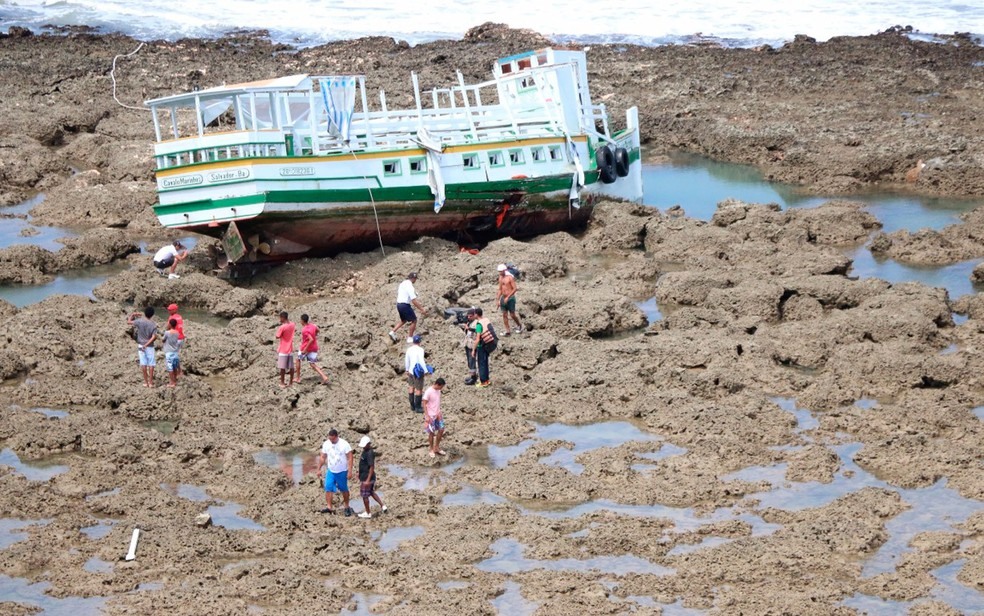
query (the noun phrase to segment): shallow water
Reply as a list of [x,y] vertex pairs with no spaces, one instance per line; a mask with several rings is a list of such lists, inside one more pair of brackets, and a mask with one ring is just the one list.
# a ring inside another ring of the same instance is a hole
[[643,431],[632,423],[623,421],[612,421],[585,425],[571,425],[556,423],[544,425],[536,424],[535,437],[544,440],[561,440],[573,443],[573,447],[560,447],[551,454],[540,459],[541,463],[564,468],[575,474],[581,474],[585,467],[576,461],[578,455],[595,449],[620,446],[630,442],[645,442],[660,441],[659,437]]
[[772,397],[768,399],[783,410],[791,413],[795,416],[797,423],[796,432],[802,432],[809,431],[819,427],[819,422],[808,409],[799,408],[794,399],[782,397]]
[[539,603],[528,600],[521,594],[521,586],[517,583],[508,579],[504,584],[504,591],[490,601],[498,614],[506,616],[532,616],[536,611],[539,606]]
[[[930,593],[930,598],[943,602],[963,614],[984,614],[984,594],[964,584],[957,579],[957,575],[966,563],[966,559],[959,559],[931,571],[930,573],[936,582]],[[919,599],[912,601],[894,601],[860,593],[854,595],[842,601],[842,605],[861,611],[870,616],[893,616],[906,613],[912,608],[928,601],[927,599]]]
[[[55,252],[63,248],[63,244],[55,240],[60,238],[73,237],[77,235],[74,231],[65,228],[36,225],[31,224],[31,218],[28,212],[45,199],[44,194],[40,194],[16,205],[5,207],[0,207],[0,249],[20,244],[27,245],[34,245]],[[21,235],[22,231],[30,228],[36,230],[38,234],[30,235]],[[23,214],[27,218],[19,218]]]
[[97,524],[79,529],[79,530],[91,540],[99,540],[109,535],[116,521],[111,519],[100,519]]
[[812,196],[794,186],[766,181],[755,167],[715,161],[703,157],[687,154],[673,154],[668,165],[643,164],[644,203],[662,210],[679,204],[690,217],[708,221],[716,210],[717,203],[731,197],[749,203],[778,203],[783,209],[795,207],[815,207],[832,199],[846,199],[866,202],[867,210],[879,219],[886,233],[903,229],[914,231],[924,228],[939,229],[960,222],[959,215],[984,204],[984,199],[946,199],[882,192],[865,192],[849,195],[827,196]]
[[42,414],[49,419],[63,419],[69,416],[69,411],[40,407],[29,408],[30,411]]
[[231,530],[247,530],[262,531],[267,529],[264,526],[248,518],[241,516],[238,512],[242,509],[241,505],[234,503],[226,503],[222,505],[215,505],[209,506],[207,511],[211,515],[213,525]]
[[113,571],[114,565],[97,557],[92,557],[83,565],[83,569],[87,572],[92,573],[112,573]]
[[9,448],[5,448],[0,453],[0,465],[12,467],[17,472],[30,481],[43,482],[68,471],[69,466],[57,463],[65,460],[65,455],[53,456],[28,462],[22,462],[17,454]]
[[663,315],[657,303],[655,296],[639,302],[635,302],[635,305],[643,312],[647,319],[647,323],[650,324],[663,320]]
[[88,598],[76,597],[55,598],[45,592],[51,587],[50,582],[44,582],[32,583],[22,578],[14,578],[0,573],[0,602],[10,602],[37,608],[45,616],[96,616],[103,613],[103,609],[106,599],[102,597],[92,597]]
[[601,572],[618,576],[633,574],[668,575],[675,573],[673,569],[661,566],[632,555],[614,556],[598,556],[586,559],[565,558],[554,560],[537,560],[528,558],[524,555],[525,547],[516,540],[509,538],[501,538],[492,543],[490,547],[495,555],[474,565],[480,570],[495,573],[512,574],[542,569],[552,571],[572,571],[584,573]]
[[50,283],[35,286],[19,285],[0,286],[0,298],[9,302],[18,307],[22,307],[39,302],[54,295],[64,294],[71,295],[78,295],[94,298],[93,290],[112,276],[127,269],[127,265],[119,263],[67,271],[59,275]]
[[0,550],[6,549],[15,543],[25,540],[29,537],[29,531],[36,527],[39,528],[45,526],[51,522],[51,520],[22,520],[7,518],[2,518],[0,521]]
[[401,543],[412,540],[423,535],[426,530],[421,526],[410,526],[406,527],[398,527],[390,528],[383,532],[378,542],[380,549],[384,552],[389,552],[398,549]]
[[848,250],[846,254],[853,260],[853,264],[847,275],[863,279],[876,278],[895,284],[907,282],[920,282],[931,287],[945,288],[952,300],[964,295],[984,291],[984,286],[972,283],[970,277],[974,268],[983,259],[975,259],[944,266],[918,266],[901,264],[895,261],[876,259],[868,249],[862,246]]
[[403,481],[402,488],[406,490],[423,491],[430,487],[437,486],[445,483],[456,470],[465,464],[465,459],[459,459],[453,463],[440,466],[428,467],[406,467],[393,464],[385,465],[386,471],[395,478]]
[[148,420],[139,422],[143,427],[154,430],[163,435],[172,435],[178,425],[178,422],[173,420]]
[[319,455],[310,449],[296,448],[266,449],[252,453],[254,461],[264,466],[281,470],[287,478],[297,487],[305,476],[317,474]]

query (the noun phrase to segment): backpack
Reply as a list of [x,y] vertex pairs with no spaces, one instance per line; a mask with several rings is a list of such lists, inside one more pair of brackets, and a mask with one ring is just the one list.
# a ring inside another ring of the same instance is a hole
[[521,270],[515,265],[511,263],[507,262],[506,265],[506,271],[512,275],[516,281],[520,280],[522,276]]
[[418,364],[414,365],[412,372],[413,377],[418,379],[423,377],[427,372],[425,367],[418,363]]
[[497,348],[498,338],[494,328],[491,323],[488,323],[488,328],[483,327],[483,331],[480,335],[479,340],[486,352],[491,353]]

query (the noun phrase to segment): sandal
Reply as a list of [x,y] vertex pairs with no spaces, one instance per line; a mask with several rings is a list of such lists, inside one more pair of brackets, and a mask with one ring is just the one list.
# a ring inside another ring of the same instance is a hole
[[320,513],[325,514],[333,514],[334,512],[335,511],[331,508],[327,508],[327,507],[320,510]]

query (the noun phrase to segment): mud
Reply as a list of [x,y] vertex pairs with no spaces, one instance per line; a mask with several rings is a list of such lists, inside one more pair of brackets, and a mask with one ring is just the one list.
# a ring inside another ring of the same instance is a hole
[[[113,613],[330,613],[371,604],[374,613],[485,613],[536,604],[541,612],[624,613],[631,605],[656,613],[666,605],[724,613],[851,614],[842,602],[860,593],[886,601],[913,601],[918,614],[954,613],[934,592],[935,572],[947,565],[963,592],[982,598],[984,476],[981,472],[984,308],[976,295],[953,299],[941,288],[852,279],[844,248],[864,242],[880,225],[856,203],[835,200],[814,209],[783,211],[768,205],[723,201],[709,223],[624,204],[602,203],[584,234],[497,241],[473,256],[442,240],[426,239],[378,252],[294,262],[241,282],[217,277],[203,241],[175,281],[156,276],[138,241],[168,238],[153,223],[149,117],[113,104],[107,71],[113,57],[137,46],[123,36],[1,37],[0,200],[12,204],[45,190],[34,221],[83,229],[58,252],[18,246],[0,252],[3,281],[33,284],[63,269],[117,260],[131,266],[95,289],[96,299],[60,295],[20,309],[0,302],[0,444],[24,464],[63,464],[67,471],[35,482],[7,465],[0,470],[0,515],[19,531],[0,552],[3,588],[46,583],[48,596]],[[936,194],[984,194],[975,66],[984,52],[959,38],[935,46],[890,33],[817,44],[804,38],[781,49],[593,47],[589,55],[595,96],[611,105],[639,104],[653,156],[675,147],[762,166],[772,178],[800,181],[818,191],[900,183],[916,157],[931,161],[911,189]],[[120,93],[130,103],[172,92],[299,71],[362,70],[395,101],[407,97],[411,67],[427,86],[451,81],[455,67],[482,79],[492,58],[544,43],[536,34],[485,26],[461,41],[408,47],[382,38],[352,41],[296,52],[244,34],[219,41],[153,42],[119,66]],[[317,478],[257,462],[261,450],[316,450],[333,425],[353,444],[369,433],[380,450],[379,488],[390,510],[368,521],[318,513],[324,498]],[[421,272],[416,288],[432,313],[420,323],[429,360],[449,382],[444,398],[448,460],[428,458],[420,417],[407,410],[402,345],[389,342],[395,287],[410,270]],[[495,264],[507,259],[522,267],[518,309],[529,331],[500,340],[489,389],[467,388],[460,330],[437,316],[449,305],[495,307]],[[185,320],[184,375],[176,390],[143,388],[124,317],[136,307],[173,303],[222,316],[229,322]],[[276,386],[273,334],[279,310],[309,314],[322,330],[321,351],[330,386],[305,369],[305,382],[283,391]],[[869,576],[864,569],[897,534],[892,523],[912,507],[905,490],[933,490],[942,481],[968,513],[910,537],[896,563]],[[979,214],[973,211],[962,223],[915,242],[899,233],[876,236],[873,249],[922,263],[974,257]],[[628,422],[646,437],[589,448],[547,435],[499,465],[475,453],[532,439],[539,425],[616,422]],[[859,469],[874,479],[829,501],[802,507],[763,505],[790,484],[834,485]],[[198,525],[196,517],[208,511],[251,519],[260,529]],[[636,303],[654,296],[665,318],[649,324]],[[135,561],[123,561],[133,528],[143,530]],[[7,601],[4,612],[30,613],[25,604]],[[30,409],[69,410],[57,420]],[[570,457],[576,466],[543,460]]]

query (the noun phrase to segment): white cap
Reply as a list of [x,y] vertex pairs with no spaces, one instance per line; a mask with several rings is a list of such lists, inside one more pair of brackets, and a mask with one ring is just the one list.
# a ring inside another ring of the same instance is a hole
[[365,448],[371,441],[370,437],[367,434],[360,439],[359,443],[359,447],[361,448]]
[[497,267],[497,271],[502,272],[507,270],[507,268],[506,264],[499,264]]

